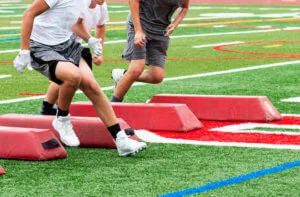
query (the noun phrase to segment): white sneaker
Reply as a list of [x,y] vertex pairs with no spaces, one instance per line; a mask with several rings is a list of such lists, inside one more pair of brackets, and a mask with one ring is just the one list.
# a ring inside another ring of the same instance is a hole
[[61,116],[57,117],[53,120],[52,124],[55,130],[59,133],[61,141],[66,145],[69,146],[79,146],[80,144],[79,140],[76,135],[73,129],[72,125],[70,121],[70,115],[69,115],[65,117]]
[[120,156],[124,156],[135,155],[136,153],[141,151],[147,147],[147,144],[144,142],[139,142],[135,140],[129,138],[126,134],[124,130],[123,130],[119,132],[118,131],[117,137],[115,141],[117,148],[118,151]]
[[115,85],[115,87],[121,78],[122,78],[126,71],[125,69],[113,69],[111,73],[111,76],[114,81]]

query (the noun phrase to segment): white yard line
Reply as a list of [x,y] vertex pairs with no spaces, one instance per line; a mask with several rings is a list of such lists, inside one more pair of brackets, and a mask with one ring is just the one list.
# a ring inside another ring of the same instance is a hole
[[[234,124],[221,127],[214,128],[209,130],[210,131],[222,132],[237,133],[250,133],[269,134],[282,134],[289,135],[300,136],[300,133],[298,132],[286,132],[282,130],[287,129],[300,130],[300,125],[283,125],[285,124],[280,125],[269,123],[240,123],[238,124]],[[255,128],[275,129],[278,131],[267,131],[255,130]]]
[[281,102],[300,102],[300,97],[295,97],[293,98],[281,99]]
[[[300,64],[300,60],[296,61],[292,61],[284,62],[269,64],[255,66],[243,68],[227,70],[223,71],[213,72],[208,73],[204,73],[193,75],[184,76],[167,78],[164,79],[164,82],[168,81],[181,80],[187,79],[204,77],[211,76],[226,74],[241,72],[253,70],[255,70],[267,68],[285,66],[299,64]],[[43,95],[41,96],[36,96],[23,98],[19,98],[15,99],[7,100],[0,101],[0,104],[6,104],[20,102],[45,98],[45,96]],[[102,90],[111,90],[115,87],[113,86],[110,86],[102,88]],[[137,82],[138,83],[134,83],[133,86],[136,86],[147,85],[144,83]],[[82,93],[81,91],[77,91],[76,93]]]
[[[126,23],[125,19],[124,21],[108,22],[107,21],[106,25],[112,25],[121,24],[125,25]],[[206,18],[202,17],[194,17],[192,18],[184,18],[183,21],[192,21],[204,19]],[[24,15],[2,15],[4,16],[0,16],[0,18],[3,17],[8,18],[17,17],[21,17]],[[9,23],[14,24],[21,24],[22,21],[12,21]],[[126,11],[115,11],[118,12],[128,12]]]
[[300,117],[300,114],[280,114],[283,116],[289,116]]
[[10,50],[4,50],[0,51],[0,54],[5,53],[18,52],[21,50],[19,49],[14,49]]
[[170,36],[170,38],[185,38],[196,37],[200,37],[217,36],[234,35],[248,34],[259,33],[273,32],[278,31],[282,31],[279,29],[272,29],[270,30],[257,30],[245,31],[229,32],[212,33],[200,34],[181,35],[175,36]]
[[[278,31],[282,31],[279,29],[272,29],[270,30],[257,30],[245,31],[229,32],[215,33],[197,34],[186,35],[170,36],[171,39],[183,38],[200,37],[217,36],[234,35],[247,34],[260,33],[273,32]],[[104,44],[109,44],[124,43],[127,41],[125,40],[115,40],[113,41],[105,41]],[[0,50],[0,54],[2,53],[6,53],[15,52],[19,50],[20,49],[13,49],[9,50]]]
[[0,79],[11,77],[11,75],[0,75]]
[[18,17],[22,17],[24,15],[1,15],[0,18],[9,18]]
[[21,21],[10,21],[10,24],[21,24],[23,22]]
[[7,3],[11,3],[9,4],[13,3],[15,4],[16,3],[20,3],[22,1],[20,0],[12,0],[8,1],[0,1],[0,4],[5,3],[3,4]]
[[146,130],[136,130],[136,135],[141,139],[144,141],[152,143],[158,143],[179,144],[185,144],[198,145],[215,146],[236,147],[242,147],[259,148],[263,148],[282,149],[292,149],[299,150],[300,146],[298,145],[275,145],[271,144],[255,143],[248,143],[228,142],[208,141],[189,140],[168,138],[160,136]]
[[128,13],[131,11],[129,10],[116,10],[114,11],[109,11],[109,14],[114,13]]
[[4,7],[0,8],[5,10],[6,9],[12,10],[19,9],[26,9],[31,5],[29,4],[27,5],[18,6],[8,7]]
[[299,30],[300,28],[300,27],[287,27],[283,28],[283,30]]
[[211,44],[207,44],[194,46],[191,48],[198,48],[196,49],[200,48],[204,48],[218,46],[222,45],[237,44],[245,43],[242,41],[237,41],[233,42],[221,43]]
[[[122,5],[107,5],[108,8],[128,8],[128,6]],[[110,11],[109,10],[109,12],[110,12]]]
[[20,27],[0,27],[0,30],[20,30]]
[[14,13],[14,11],[11,11],[3,10],[1,8],[0,13]]

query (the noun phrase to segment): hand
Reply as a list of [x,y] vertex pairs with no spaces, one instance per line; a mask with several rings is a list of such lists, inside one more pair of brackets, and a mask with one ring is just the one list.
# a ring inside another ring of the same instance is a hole
[[23,73],[24,69],[29,65],[31,60],[30,55],[30,51],[28,50],[21,50],[17,56],[14,60],[13,62],[14,66],[18,72]]
[[92,59],[93,63],[97,65],[97,66],[101,66],[102,62],[103,62],[103,56],[102,55],[97,57],[98,56],[93,55]]
[[102,46],[100,42],[103,40],[101,38],[97,38],[91,37],[90,39],[89,37],[88,44],[92,49],[93,52],[97,57],[102,55]]
[[96,0],[96,2],[98,5],[102,5],[103,4],[105,0]]
[[145,32],[140,31],[138,32],[136,32],[134,38],[134,44],[138,46],[139,47],[143,47],[145,43],[144,40],[145,42],[146,37],[144,33]]
[[166,32],[165,36],[168,36],[173,33],[173,32],[176,28],[177,27],[173,24],[170,24],[167,28],[167,34]]

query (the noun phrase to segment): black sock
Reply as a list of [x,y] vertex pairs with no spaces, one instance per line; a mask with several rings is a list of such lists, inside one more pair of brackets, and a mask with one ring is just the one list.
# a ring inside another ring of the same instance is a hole
[[107,128],[113,137],[115,140],[117,135],[117,134],[121,129],[119,124],[115,124],[115,125],[108,127]]
[[68,116],[69,112],[69,110],[63,111],[65,110],[62,110],[59,108],[58,107],[57,116],[65,116],[63,117]]
[[123,100],[124,99],[120,99],[114,96],[112,96],[110,101],[113,102],[122,102]]
[[52,109],[54,105],[55,104],[52,104],[46,101],[43,101],[43,105],[42,103],[43,107],[43,108],[48,109]]

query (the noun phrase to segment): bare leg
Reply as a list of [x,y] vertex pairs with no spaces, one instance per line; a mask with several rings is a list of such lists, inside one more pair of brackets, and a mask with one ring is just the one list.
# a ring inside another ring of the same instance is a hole
[[70,121],[70,117],[68,113],[69,107],[76,90],[77,90],[79,86],[81,81],[81,77],[80,72],[78,67],[73,64],[69,62],[58,62],[55,73],[57,78],[64,82],[59,86],[58,106],[57,117],[53,120],[52,124],[55,130],[59,133],[61,141],[66,145],[71,146],[79,146],[80,144],[79,140],[74,131],[72,125]]
[[148,70],[144,70],[137,80],[137,81],[147,83],[157,84],[162,82],[164,77],[164,69],[160,67],[156,66],[149,65],[149,69]]
[[45,99],[43,100],[41,109],[40,110],[39,114],[42,115],[56,115],[57,113],[57,107],[53,105],[56,104],[57,104],[58,95],[59,89],[59,85],[53,82],[52,81],[48,88]]
[[144,70],[145,63],[145,59],[140,59],[142,60],[132,60],[129,65],[129,67],[127,71],[124,75],[120,80],[114,92],[114,95],[116,98],[123,99],[123,98],[132,85],[140,76]]
[[118,124],[118,121],[113,110],[111,105],[107,97],[101,89],[99,85],[95,79],[92,72],[84,60],[81,59],[80,63],[81,81],[80,88],[90,100],[91,100],[98,115],[105,125],[108,127]]
[[46,101],[51,104],[55,104],[57,102],[59,91],[59,85],[53,82],[52,81],[48,88],[46,95],[45,100]]
[[61,84],[59,89],[58,104],[59,109],[66,111],[68,110],[73,97],[76,91],[79,87],[81,80],[80,72],[78,68],[74,65],[72,63],[66,62],[60,62],[57,64],[56,71],[56,77],[62,81],[63,81],[63,84]]

